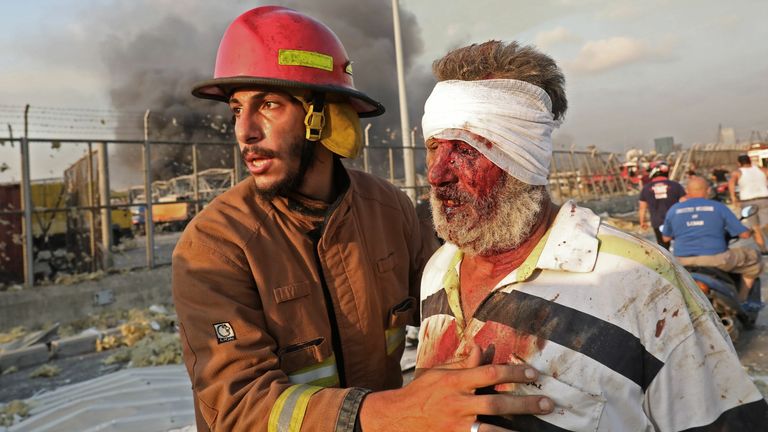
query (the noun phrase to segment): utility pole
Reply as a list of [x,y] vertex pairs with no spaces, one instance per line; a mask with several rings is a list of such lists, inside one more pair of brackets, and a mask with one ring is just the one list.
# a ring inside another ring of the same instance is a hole
[[401,121],[401,132],[403,151],[403,160],[405,176],[405,182],[406,192],[414,204],[416,201],[416,188],[415,167],[413,145],[410,139],[410,129],[405,84],[401,34],[399,15],[399,7],[398,0],[392,0],[393,19],[395,42],[396,59],[400,113]]

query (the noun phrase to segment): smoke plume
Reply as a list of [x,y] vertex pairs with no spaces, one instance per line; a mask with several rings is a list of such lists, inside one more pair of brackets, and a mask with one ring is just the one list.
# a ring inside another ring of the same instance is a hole
[[[221,36],[230,22],[247,8],[259,6],[251,2],[211,6],[199,6],[196,12],[165,4],[164,16],[155,18],[151,24],[132,35],[117,34],[101,43],[104,57],[111,79],[111,98],[115,109],[139,112],[150,109],[149,136],[151,140],[196,141],[221,141],[234,144],[229,112],[224,104],[194,98],[190,93],[193,83],[212,77],[215,55]],[[386,105],[387,113],[377,119],[370,119],[372,144],[399,145],[399,114],[391,2],[386,0],[325,0],[321,2],[306,0],[288,0],[277,3],[303,12],[327,24],[341,39],[353,63],[355,87]],[[430,73],[424,68],[412,68],[413,60],[423,49],[416,17],[401,8],[400,15],[409,99],[409,115],[413,127],[417,126],[423,112],[423,103],[433,83]],[[188,146],[155,145],[152,151],[152,170],[155,179],[162,180],[191,172],[191,152]],[[213,167],[231,167],[233,147],[200,147],[198,158],[200,170]],[[113,171],[137,172],[141,169],[142,158],[140,146],[118,146],[117,152],[120,162]],[[137,132],[120,138],[136,139],[143,133],[142,119],[137,115],[130,115],[121,120],[120,131],[132,128]],[[142,11],[121,10],[118,16],[105,16],[108,22],[126,22],[126,14],[140,15]]]

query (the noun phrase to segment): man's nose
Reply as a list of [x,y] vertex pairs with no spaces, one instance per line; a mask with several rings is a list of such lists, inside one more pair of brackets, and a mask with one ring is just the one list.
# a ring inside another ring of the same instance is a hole
[[428,181],[432,186],[436,187],[456,182],[457,178],[454,169],[452,152],[449,146],[439,146],[434,152],[428,163],[428,170],[427,175]]
[[245,110],[235,121],[235,134],[238,142],[245,144],[255,143],[261,141],[264,137],[264,130],[258,114],[250,114]]

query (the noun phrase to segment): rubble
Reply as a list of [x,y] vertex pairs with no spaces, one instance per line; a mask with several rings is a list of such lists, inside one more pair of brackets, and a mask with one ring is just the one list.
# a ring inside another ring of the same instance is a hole
[[[126,350],[126,352],[118,352],[108,358],[109,364],[127,362],[143,365],[171,364],[180,362],[180,346],[175,326],[175,315],[172,307],[153,305],[147,309],[118,310],[100,313],[63,326],[57,323],[31,333],[22,327],[18,327],[3,335],[3,340],[11,341],[0,345],[0,372],[6,373],[10,370],[17,370],[47,362],[52,359],[62,358],[114,349]],[[51,376],[47,374],[56,372],[42,368],[32,373],[36,376]]]
[[129,367],[140,367],[179,364],[182,362],[182,350],[178,333],[152,333],[138,342],[135,346],[131,347],[121,348],[127,353],[116,354],[114,361],[120,358],[129,358]]
[[40,378],[38,377],[49,378],[57,375],[62,371],[58,366],[50,364],[45,364],[32,371],[29,375],[30,378]]
[[25,418],[29,416],[31,405],[21,400],[13,400],[6,404],[0,406],[0,426],[9,427]]

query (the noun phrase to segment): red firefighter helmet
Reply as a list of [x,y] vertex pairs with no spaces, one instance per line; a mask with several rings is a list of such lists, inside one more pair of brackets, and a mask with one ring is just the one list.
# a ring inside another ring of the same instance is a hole
[[248,11],[236,18],[225,31],[218,50],[213,79],[196,84],[192,91],[194,96],[226,102],[233,88],[258,85],[310,90],[314,93],[325,94],[330,100],[340,97],[349,101],[360,117],[370,117],[382,114],[385,108],[378,102],[356,89],[353,84],[351,62],[340,40],[326,25],[310,17],[288,8],[276,6],[263,6]]

